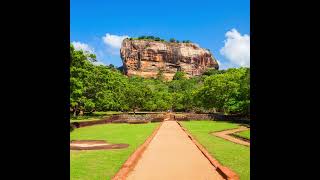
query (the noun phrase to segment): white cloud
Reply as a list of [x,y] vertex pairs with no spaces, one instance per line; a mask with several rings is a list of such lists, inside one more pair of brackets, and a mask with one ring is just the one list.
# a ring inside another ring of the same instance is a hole
[[122,41],[126,38],[128,38],[130,37],[126,35],[120,36],[116,35],[112,35],[108,33],[106,35],[102,37],[103,42],[107,45],[113,48],[119,49],[121,46]]
[[89,53],[94,54],[95,52],[94,48],[93,48],[87,44],[86,43],[82,43],[78,41],[73,41],[72,43],[76,51],[77,50],[82,50],[86,53]]
[[224,42],[224,47],[220,49],[220,51],[221,55],[225,56],[227,60],[229,60],[231,64],[238,65],[236,66],[241,66],[250,67],[250,36],[246,34],[242,35],[235,29],[231,29],[233,30],[227,32],[225,35],[227,39]]

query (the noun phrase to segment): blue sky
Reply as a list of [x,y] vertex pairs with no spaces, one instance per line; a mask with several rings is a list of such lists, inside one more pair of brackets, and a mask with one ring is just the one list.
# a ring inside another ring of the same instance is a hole
[[[172,37],[179,40],[190,40],[200,45],[201,47],[210,49],[216,59],[218,59],[224,68],[247,65],[248,57],[248,46],[250,50],[249,38],[250,32],[250,0],[196,0],[198,1],[166,0],[149,1],[143,0],[120,0],[110,0],[106,1],[100,0],[71,0],[71,42],[76,42],[84,44],[95,52],[102,63],[107,64],[111,63],[117,66],[121,66],[122,64],[118,48],[110,46],[103,41],[103,37],[107,34],[118,36],[126,36],[135,37],[143,35],[152,35],[167,39]],[[229,30],[229,37],[225,36]],[[225,47],[222,51],[220,50]]]

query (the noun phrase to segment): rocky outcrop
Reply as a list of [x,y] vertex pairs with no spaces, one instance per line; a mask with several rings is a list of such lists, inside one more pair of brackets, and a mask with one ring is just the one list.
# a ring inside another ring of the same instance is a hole
[[136,75],[148,78],[155,78],[160,71],[166,80],[171,80],[177,71],[181,71],[185,72],[188,77],[197,76],[202,74],[205,70],[209,68],[214,68],[218,70],[219,66],[216,60],[210,52],[206,49],[201,48],[197,45],[192,43],[175,43],[165,42],[150,40],[134,40],[124,39],[120,51],[120,52],[123,63],[123,70],[125,74],[129,76]]

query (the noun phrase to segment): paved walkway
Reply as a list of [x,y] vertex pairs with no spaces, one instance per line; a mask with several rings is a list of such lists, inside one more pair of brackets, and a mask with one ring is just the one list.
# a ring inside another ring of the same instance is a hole
[[212,133],[214,135],[227,140],[235,143],[247,146],[250,146],[250,142],[245,141],[240,139],[241,138],[236,138],[230,135],[228,134],[230,134],[243,131],[248,130],[250,129],[242,126],[238,127],[240,128],[228,130]]
[[175,121],[169,121],[164,121],[158,132],[145,150],[134,169],[128,174],[127,180],[218,180],[223,179],[219,173],[215,169],[196,146],[188,137],[187,135]]

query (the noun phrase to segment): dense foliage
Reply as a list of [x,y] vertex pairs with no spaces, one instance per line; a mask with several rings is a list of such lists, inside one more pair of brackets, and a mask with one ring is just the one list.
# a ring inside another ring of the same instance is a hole
[[[159,38],[161,37],[149,36],[140,36],[135,38],[133,37],[127,38],[130,40],[150,40],[155,41],[168,42],[164,39]],[[180,41],[173,38],[171,38],[170,37],[169,42],[174,43],[180,43]],[[182,43],[191,43],[191,41],[189,40],[183,40]]]
[[163,72],[159,71],[157,77],[153,79],[145,79],[141,77],[128,77],[124,75],[117,69],[113,66],[94,65],[95,55],[75,50],[71,45],[71,53],[70,86],[71,90],[70,103],[70,108],[76,117],[81,110],[86,112],[101,111],[134,111],[138,110],[151,111],[165,111],[171,109],[174,111],[207,111],[212,112],[216,111],[228,113],[232,113],[249,114],[250,98],[250,68],[231,68],[227,70],[218,70],[210,69],[201,76],[195,77],[188,79],[184,72],[177,72],[171,81],[164,81]]
[[131,40],[149,40],[160,41],[164,42],[167,41],[158,37],[152,36],[140,36],[136,38],[135,38],[132,37],[127,39]]

